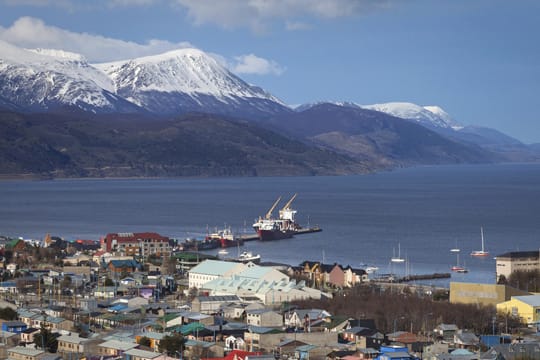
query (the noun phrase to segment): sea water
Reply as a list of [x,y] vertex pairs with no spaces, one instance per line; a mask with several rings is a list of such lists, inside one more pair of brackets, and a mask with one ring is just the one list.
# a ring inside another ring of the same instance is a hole
[[[206,233],[228,226],[236,233],[253,233],[251,226],[256,218],[265,214],[278,197],[282,197],[281,206],[297,192],[292,207],[298,210],[297,219],[301,225],[320,226],[324,231],[271,242],[250,241],[242,249],[261,254],[262,260],[297,265],[304,260],[321,261],[359,268],[367,265],[379,267],[379,273],[412,274],[448,273],[458,259],[451,249],[460,248],[459,263],[470,271],[465,274],[452,274],[452,281],[481,282],[495,283],[495,256],[510,251],[538,250],[540,246],[540,164],[499,164],[417,167],[366,175],[348,176],[181,179],[77,179],[42,181],[0,181],[0,234],[28,239],[41,239],[48,233],[68,240],[83,239],[98,239],[108,233],[125,232],[156,232],[173,238],[184,239],[188,237],[203,238]],[[485,248],[491,255],[482,259],[470,257],[470,252],[481,248],[480,227],[484,230]],[[399,255],[406,260],[402,263],[391,263],[390,259]]]

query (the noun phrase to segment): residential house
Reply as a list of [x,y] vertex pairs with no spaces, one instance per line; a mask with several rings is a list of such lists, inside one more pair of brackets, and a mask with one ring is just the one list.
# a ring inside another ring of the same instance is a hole
[[363,360],[368,359],[375,359],[379,356],[380,352],[377,350],[373,348],[361,348],[357,349],[357,354],[359,358],[359,359]]
[[425,345],[423,348],[422,352],[423,356],[421,356],[425,359],[436,359],[437,356],[443,354],[448,354],[449,352],[449,345],[446,341],[446,343],[439,342],[435,342],[435,343]]
[[33,327],[29,327],[21,333],[20,334],[21,343],[28,344],[30,344],[34,342],[34,338],[35,334],[39,333],[41,329]]
[[158,324],[160,324],[162,328],[163,329],[167,329],[172,327],[179,326],[183,324],[183,318],[182,313],[168,313],[170,314],[166,314],[158,320]]
[[378,349],[385,342],[385,338],[383,334],[375,329],[366,328],[366,327],[357,326],[349,329],[344,330],[340,335],[344,341],[354,343],[357,348],[373,348]]
[[57,352],[61,354],[65,359],[75,359],[79,356],[86,354],[86,350],[85,345],[88,341],[88,339],[82,338],[76,332],[71,335],[63,335],[58,338],[58,345]]
[[124,358],[122,359],[129,360],[153,360],[158,358],[162,359],[160,358],[164,355],[163,354],[159,352],[149,351],[133,348],[135,349],[131,349],[124,352]]
[[138,344],[133,342],[120,341],[116,340],[108,340],[98,345],[98,351],[99,355],[104,356],[123,356],[124,352],[138,347]]
[[355,270],[348,266],[344,268],[339,264],[334,264],[334,265],[328,274],[328,284],[332,285],[339,288],[343,288],[350,287],[354,286],[359,283],[367,280],[367,275],[365,271],[360,269]]
[[222,295],[218,296],[197,296],[192,302],[192,310],[196,312],[207,314],[212,314],[219,313],[223,307],[233,304],[240,303],[241,301],[239,297],[235,295]]
[[309,331],[309,328],[319,322],[319,324],[325,320],[331,320],[332,315],[325,310],[321,309],[296,309],[289,312],[285,313],[284,320],[284,325],[289,328],[304,328],[305,331]]
[[190,339],[185,342],[184,347],[185,347],[184,354],[184,358],[205,358],[224,357],[224,351],[223,347],[212,342],[193,340]]
[[3,321],[1,325],[1,330],[5,332],[9,332],[19,334],[26,330],[28,326],[25,322],[19,321]]
[[314,287],[318,287],[323,285],[328,282],[328,275],[333,269],[334,265],[325,264],[317,262],[304,261],[300,266],[301,275],[306,276]]
[[[2,339],[1,343],[5,346],[9,347],[13,347],[17,345],[21,342],[21,339],[20,334],[17,334],[5,331],[0,331],[0,339]],[[0,358],[2,357],[0,354]]]
[[19,346],[12,348],[8,349],[8,359],[13,360],[40,360],[46,355],[45,351],[37,349],[30,348]]
[[479,348],[480,342],[479,338],[475,334],[471,332],[462,330],[458,330],[454,335],[454,345],[459,348],[464,349],[472,349],[476,350]]
[[244,339],[241,337],[236,337],[232,335],[229,336],[224,339],[225,345],[225,351],[238,350],[244,350],[246,349],[246,345]]
[[401,346],[391,345],[389,346],[381,346],[380,351],[380,355],[375,359],[380,360],[411,360],[416,359],[408,353],[407,347]]
[[434,357],[434,360],[479,360],[481,356],[477,353],[464,349],[456,349],[446,354],[445,353],[439,354]]
[[75,254],[62,259],[63,265],[66,266],[77,266],[82,263],[87,263],[91,260],[91,256],[81,253],[77,253]]
[[447,343],[453,343],[454,339],[454,334],[458,331],[458,327],[454,324],[446,324],[442,323],[437,326],[434,330],[435,335],[438,337],[443,341]]
[[132,258],[128,260],[112,260],[107,264],[107,268],[110,272],[116,276],[123,273],[131,273],[141,269],[142,265]]
[[77,300],[79,304],[79,309],[85,311],[95,311],[98,307],[97,303],[97,299],[93,297],[89,297],[87,298],[81,298]]
[[112,299],[116,298],[117,291],[117,287],[113,286],[98,286],[93,290],[93,294],[94,298],[99,299]]
[[535,295],[512,296],[510,300],[499,304],[497,304],[497,311],[509,314],[513,316],[519,317],[525,323],[529,325],[537,325],[540,321],[540,294]]
[[10,250],[13,251],[14,255],[23,251],[26,249],[26,244],[24,240],[18,239],[11,239],[10,241],[6,242],[5,247],[6,250]]
[[159,332],[145,331],[147,332],[140,333],[135,336],[136,343],[140,343],[141,339],[144,337],[148,338],[150,340],[150,344],[149,347],[155,351],[158,351],[160,342],[163,338],[164,337],[168,335],[168,333]]
[[281,359],[290,358],[294,358],[296,355],[296,349],[301,346],[308,345],[307,343],[298,340],[286,338],[277,345],[277,353]]
[[281,314],[270,309],[254,309],[252,310],[246,310],[246,321],[248,325],[252,325],[266,327],[283,327],[283,317]]
[[309,344],[305,344],[307,345],[302,345],[296,348],[295,352],[296,358],[300,360],[319,359],[326,359],[326,356],[332,351],[325,347]]
[[540,359],[540,344],[537,342],[530,343],[524,343],[504,344],[496,345],[490,348],[487,352],[483,353],[480,359],[485,360],[502,360],[500,359],[509,360],[534,359]]

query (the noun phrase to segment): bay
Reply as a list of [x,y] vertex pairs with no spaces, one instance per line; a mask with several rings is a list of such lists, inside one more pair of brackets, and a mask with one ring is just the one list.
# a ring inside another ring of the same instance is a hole
[[[97,239],[111,232],[133,232],[152,231],[175,238],[202,237],[209,231],[229,225],[236,232],[252,232],[251,225],[258,216],[263,216],[279,195],[283,197],[282,204],[295,193],[299,193],[292,206],[298,210],[297,218],[302,225],[320,225],[324,231],[273,242],[250,241],[243,247],[260,254],[263,260],[296,265],[305,260],[339,263],[357,268],[365,264],[379,267],[379,272],[422,274],[449,271],[458,259],[449,249],[457,247],[461,249],[460,262],[471,271],[466,274],[452,274],[452,281],[481,282],[493,283],[495,279],[495,256],[508,251],[537,250],[540,246],[540,164],[497,164],[418,167],[366,175],[327,177],[278,177],[187,179],[78,179],[39,181],[0,181],[0,234],[41,240],[48,233],[70,240],[81,239]],[[484,229],[485,245],[491,256],[483,259],[473,258],[468,253],[481,248],[480,227]],[[398,252],[398,247],[406,264],[392,264],[389,259]]]

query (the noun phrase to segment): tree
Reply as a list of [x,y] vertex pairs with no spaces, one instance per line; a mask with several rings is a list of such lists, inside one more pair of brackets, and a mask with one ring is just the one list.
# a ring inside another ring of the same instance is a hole
[[0,319],[7,320],[16,320],[18,317],[18,315],[16,311],[9,307],[4,307],[6,308],[0,308]]
[[114,281],[111,279],[107,277],[104,282],[104,286],[114,286]]
[[143,346],[150,347],[151,345],[151,341],[149,337],[144,336],[139,339],[138,343]]
[[169,356],[175,356],[176,354],[180,354],[183,359],[183,353],[184,345],[186,341],[181,333],[174,333],[171,335],[167,335],[163,337],[159,344],[159,351],[163,353],[164,352]]
[[58,343],[57,339],[45,325],[43,321],[41,324],[40,332],[34,335],[34,343],[37,347],[52,353],[56,353],[58,347]]

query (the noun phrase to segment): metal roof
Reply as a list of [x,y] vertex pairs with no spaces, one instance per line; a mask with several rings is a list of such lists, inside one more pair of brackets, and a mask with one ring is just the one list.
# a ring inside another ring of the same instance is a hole
[[208,275],[222,276],[224,274],[236,268],[236,267],[245,266],[244,264],[227,261],[211,260],[205,260],[190,270],[190,273],[198,273]]

